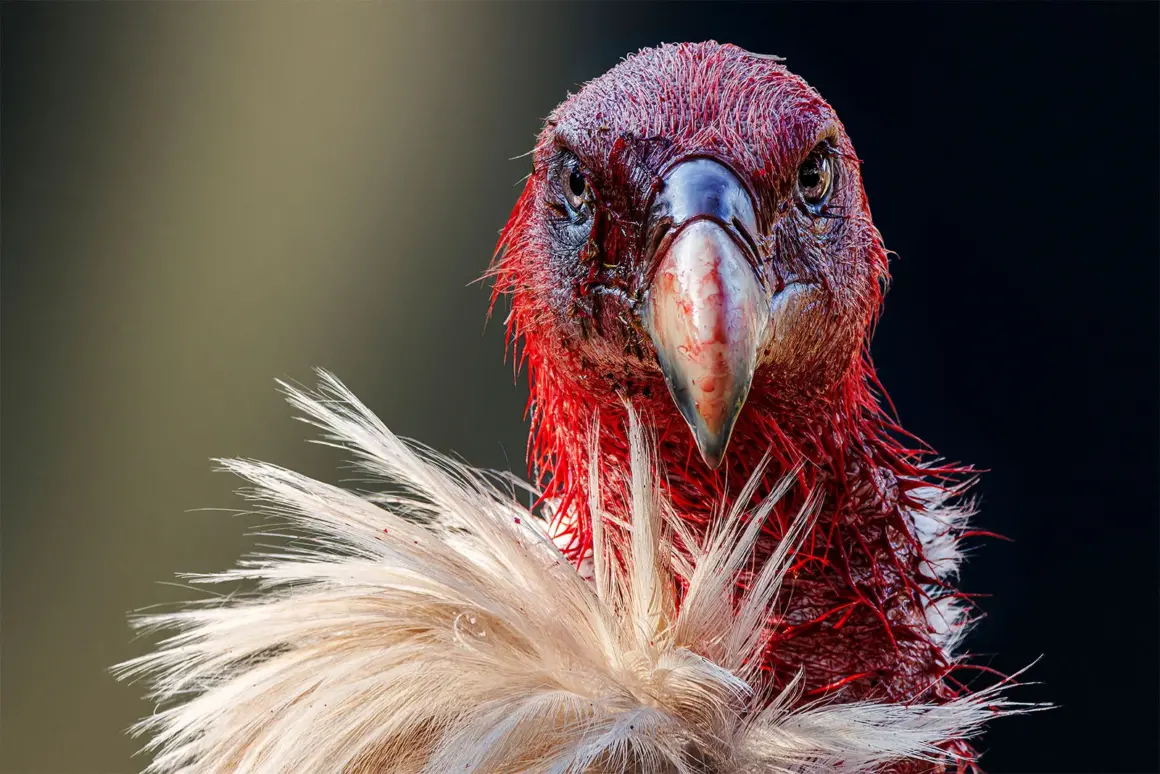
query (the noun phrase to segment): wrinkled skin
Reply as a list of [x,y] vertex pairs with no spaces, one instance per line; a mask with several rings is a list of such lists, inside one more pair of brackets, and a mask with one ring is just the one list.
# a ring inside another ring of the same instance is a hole
[[[870,217],[853,148],[832,108],[801,80],[773,61],[728,46],[701,53],[706,58],[695,64],[692,47],[642,52],[571,97],[553,112],[535,150],[535,170],[520,205],[532,210],[508,236],[508,247],[522,242],[521,281],[527,291],[517,295],[517,305],[538,319],[535,335],[598,369],[607,366],[616,378],[576,387],[599,399],[645,389],[656,381],[656,361],[640,332],[638,310],[652,271],[643,226],[650,200],[664,171],[676,160],[693,157],[714,158],[736,172],[752,193],[760,226],[754,237],[762,264],[754,268],[762,281],[778,288],[797,281],[818,289],[804,319],[793,326],[788,339],[770,353],[762,373],[785,401],[800,401],[833,387],[851,368],[880,299],[880,284],[886,276],[886,254]],[[824,214],[813,214],[800,204],[796,190],[799,164],[821,143],[829,144],[839,172]],[[579,224],[560,211],[565,159],[575,156],[590,182],[594,201],[591,214]],[[681,69],[700,66],[700,74]]]
[[[496,292],[511,295],[510,333],[530,376],[533,427],[528,454],[571,555],[579,561],[591,547],[585,486],[594,426],[603,469],[625,469],[624,402],[641,412],[659,440],[659,454],[682,517],[697,527],[713,519],[712,501],[733,496],[767,453],[771,459],[757,496],[764,494],[799,460],[807,461],[796,488],[767,526],[766,553],[810,491],[821,489],[824,508],[792,579],[789,601],[767,656],[769,681],[778,687],[803,668],[809,698],[943,701],[955,695],[954,659],[927,619],[931,600],[954,592],[928,572],[910,511],[918,505],[911,495],[925,475],[952,486],[961,470],[923,467],[923,454],[903,446],[897,429],[882,409],[867,346],[888,277],[886,251],[871,218],[854,149],[835,112],[814,90],[772,58],[709,42],[641,51],[571,96],[550,115],[534,153],[534,170],[501,238]],[[698,158],[727,193],[708,202],[673,169]],[[681,230],[665,197],[702,202],[702,228]],[[703,399],[720,383],[733,390],[730,403],[711,417]],[[818,158],[828,165],[829,188],[820,202],[812,198]],[[714,315],[701,338],[688,326],[706,308]],[[706,360],[689,353],[702,343],[715,348]]]

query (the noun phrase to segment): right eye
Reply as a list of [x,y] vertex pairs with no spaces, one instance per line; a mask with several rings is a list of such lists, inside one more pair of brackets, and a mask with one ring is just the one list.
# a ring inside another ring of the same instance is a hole
[[815,214],[821,211],[828,199],[833,186],[834,170],[833,161],[827,147],[823,144],[814,149],[800,166],[798,172],[798,188],[799,194],[809,210]]

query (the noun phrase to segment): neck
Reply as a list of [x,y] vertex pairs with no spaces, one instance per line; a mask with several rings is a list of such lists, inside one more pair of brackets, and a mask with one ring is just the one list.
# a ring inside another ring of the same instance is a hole
[[[622,399],[594,397],[568,375],[585,373],[558,358],[541,359],[538,352],[528,352],[533,426],[528,455],[554,517],[553,532],[567,556],[582,567],[592,547],[588,484],[590,454],[599,454],[599,495],[603,512],[618,521],[630,514],[622,481],[628,477],[627,402],[651,431],[669,501],[694,536],[717,515],[736,505],[748,511],[794,471],[797,479],[770,513],[755,546],[754,566],[760,566],[772,554],[807,501],[817,495],[821,507],[793,562],[782,624],[769,641],[762,668],[773,685],[783,687],[805,668],[805,696],[813,698],[841,690],[846,701],[881,696],[907,702],[932,690],[944,700],[957,694],[944,680],[965,607],[946,578],[955,561],[934,566],[926,558],[926,541],[940,541],[943,553],[961,539],[962,510],[950,512],[944,533],[926,534],[917,529],[913,514],[933,504],[931,486],[956,494],[965,489],[962,477],[970,468],[932,467],[928,450],[908,448],[906,436],[883,409],[876,396],[883,394],[868,357],[862,357],[834,389],[812,398],[787,401],[767,384],[756,384],[742,412],[722,467],[713,472],[702,462],[687,427],[664,389],[637,389]],[[737,502],[739,493],[765,460],[751,503]],[[941,621],[946,631],[940,634],[932,621]]]

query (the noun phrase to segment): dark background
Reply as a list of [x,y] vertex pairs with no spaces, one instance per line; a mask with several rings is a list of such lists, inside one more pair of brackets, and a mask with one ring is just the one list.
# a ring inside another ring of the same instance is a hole
[[124,772],[144,765],[123,730],[150,706],[107,674],[108,665],[145,650],[123,623],[127,611],[194,594],[158,583],[178,572],[221,570],[254,544],[247,519],[189,508],[237,506],[228,477],[209,474],[210,456],[254,455],[336,481],[335,456],[308,445],[273,390],[275,376],[309,380],[312,366],[333,368],[395,430],[483,465],[523,469],[523,391],[504,362],[501,324],[484,327],[487,287],[467,284],[482,272],[529,161],[509,160],[530,148],[541,119],[567,92],[646,44],[712,38],[783,57],[837,108],[859,152],[876,222],[899,258],[873,353],[905,425],[949,457],[986,467],[979,524],[1014,540],[977,539],[961,581],[988,614],[967,642],[983,662],[1011,673],[1043,654],[1018,698],[1058,703],[1056,711],[996,722],[983,742],[991,772],[1157,772],[1158,686],[1158,173],[1157,4],[446,5],[376,6],[127,3],[3,5],[2,44],[3,655],[0,766],[7,772]]

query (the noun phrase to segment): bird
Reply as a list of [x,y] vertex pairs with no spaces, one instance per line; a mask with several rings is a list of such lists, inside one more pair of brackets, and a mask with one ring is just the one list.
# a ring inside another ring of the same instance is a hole
[[121,679],[146,679],[157,709],[133,728],[148,739],[151,772],[424,772],[704,774],[775,772],[932,772],[972,770],[979,759],[971,741],[991,719],[1031,709],[1007,698],[1010,677],[974,690],[962,646],[972,609],[955,584],[972,514],[973,468],[947,463],[901,427],[873,367],[869,345],[889,282],[888,252],[873,222],[854,147],[834,109],[780,58],[709,41],[643,48],[571,94],[547,117],[532,154],[532,168],[484,275],[493,281],[492,309],[505,302],[508,351],[529,386],[529,482],[472,467],[394,435],[335,375],[321,371],[316,389],[282,383],[291,405],[382,487],[372,492],[342,489],[260,461],[222,460],[287,541],[222,573],[189,577],[191,583],[245,585],[249,590],[134,619],[144,631],[168,633],[151,652],[114,667]]

